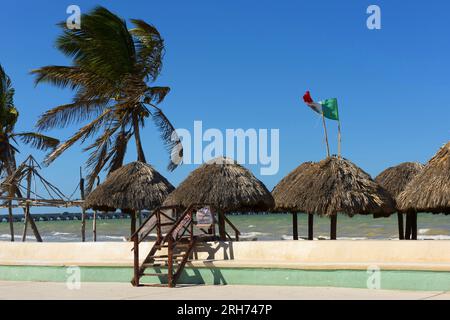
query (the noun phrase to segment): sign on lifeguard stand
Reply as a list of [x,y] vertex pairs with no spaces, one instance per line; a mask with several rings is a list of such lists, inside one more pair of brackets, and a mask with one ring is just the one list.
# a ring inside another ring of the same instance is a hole
[[196,214],[197,227],[200,228],[209,230],[213,227],[215,222],[213,213],[212,212],[210,207],[209,206],[205,206],[197,211]]

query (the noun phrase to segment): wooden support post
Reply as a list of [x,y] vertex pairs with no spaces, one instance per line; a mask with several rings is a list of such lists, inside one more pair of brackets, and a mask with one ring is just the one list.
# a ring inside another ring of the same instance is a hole
[[399,236],[399,240],[404,240],[405,236],[403,224],[403,214],[399,212],[398,214],[397,212],[398,218],[398,226]]
[[28,223],[29,223],[37,242],[42,242],[42,239],[40,235],[36,225],[30,213],[30,205],[29,201],[31,200],[31,185],[33,162],[30,160],[27,176],[27,200],[25,212],[25,222],[24,231],[22,237],[22,241],[24,242],[26,241],[27,229]]
[[330,236],[330,240],[336,240],[337,238],[337,213],[333,215],[332,214],[331,219]]
[[[85,242],[86,240],[86,211],[83,205],[82,210],[81,229],[81,234],[82,242]],[[80,190],[81,200],[85,200],[85,199],[84,180],[81,175],[81,167],[80,170]]]
[[24,227],[22,235],[22,242],[26,242],[26,240],[28,224],[27,209],[25,209],[24,220]]
[[140,272],[139,253],[139,239],[138,235],[136,235],[133,237],[134,247],[134,279],[133,284],[135,287],[139,287],[140,285]]
[[296,213],[292,213],[293,232],[293,240],[299,240],[298,231],[298,214]]
[[173,278],[173,249],[174,245],[173,243],[172,236],[170,236],[167,250],[167,274],[168,272],[167,279],[167,285],[170,287],[168,288],[172,288],[174,287]]
[[406,215],[405,235],[405,240],[411,240],[411,212],[407,212]]
[[[157,232],[157,236],[158,242],[163,237],[162,233],[161,220],[161,213],[158,208],[156,214],[157,224],[156,224]],[[178,221],[178,216],[177,219]]]
[[410,215],[412,215],[411,224],[411,239],[413,240],[417,240],[417,212],[414,212]]
[[312,214],[308,214],[308,240],[314,240],[314,215]]
[[225,222],[224,216],[222,212],[219,212],[219,236],[221,241],[226,241],[226,237]]
[[411,240],[411,214],[412,213],[408,212],[406,214],[405,232],[405,240]]
[[32,216],[31,215],[30,210],[28,207],[28,212],[27,217],[28,215],[29,223],[30,225],[34,235],[38,243],[39,242],[43,242],[43,241],[40,235],[34,220]]
[[132,211],[130,215],[131,215],[131,235],[133,235],[136,231],[136,211]]
[[[27,201],[25,210],[24,215],[24,228],[22,236],[22,242],[25,242],[26,240],[28,224],[29,219],[28,218],[30,211],[30,206],[28,201]],[[27,175],[27,200],[30,200],[31,192],[31,169],[29,169]]]
[[140,209],[138,212],[138,226],[140,227],[142,224],[142,212]]
[[12,207],[12,201],[8,201],[8,210],[9,224],[10,228],[11,242],[13,242],[15,241],[14,226],[14,221]]
[[93,216],[93,241],[96,242],[97,240],[97,212],[95,209]]
[[190,244],[193,245],[194,243],[195,238],[194,235],[194,229],[193,214],[191,214],[190,231]]

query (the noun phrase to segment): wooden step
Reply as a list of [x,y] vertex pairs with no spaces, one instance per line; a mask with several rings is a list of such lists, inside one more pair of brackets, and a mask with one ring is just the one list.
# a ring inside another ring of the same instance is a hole
[[[175,249],[189,248],[190,244],[186,243],[179,243],[181,244],[177,244],[172,247]],[[169,248],[169,245],[155,245],[154,247],[158,249]]]
[[[165,259],[169,258],[169,255],[157,255],[149,257],[151,259],[160,259],[164,258]],[[186,255],[184,254],[173,254],[172,257],[175,258],[179,257],[183,257]]]
[[140,287],[164,287],[168,288],[169,287],[168,284],[140,284]]
[[155,245],[154,247],[158,249],[164,248],[168,248],[170,246],[168,245]]
[[[144,264],[140,267],[144,268],[163,267],[167,267],[168,265],[168,261],[163,262],[165,263],[152,263]],[[178,260],[174,260],[173,263],[173,265],[178,265],[182,262]]]
[[145,273],[141,275],[141,277],[146,276],[153,276],[162,277],[166,277],[169,275],[166,273]]

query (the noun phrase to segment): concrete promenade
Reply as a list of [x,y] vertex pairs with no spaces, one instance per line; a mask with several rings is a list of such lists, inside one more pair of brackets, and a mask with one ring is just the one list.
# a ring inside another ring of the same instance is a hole
[[17,282],[0,282],[0,300],[32,300],[36,299],[43,300],[164,300],[282,300],[309,300],[313,299],[328,300],[444,300],[450,300],[450,292],[401,291],[335,288],[328,288],[261,286],[185,286],[172,289],[151,287],[133,288],[130,284],[122,283],[82,283],[80,290],[69,290],[65,283]]
[[[180,278],[179,284],[254,286],[296,286],[300,289],[286,288],[282,290],[299,290],[300,294],[305,291],[304,287],[367,288],[380,288],[384,290],[410,290],[426,292],[450,292],[450,241],[273,241],[267,242],[218,242],[199,245],[194,252],[194,261],[188,263]],[[0,243],[0,281],[22,281],[60,283],[65,283],[73,273],[79,276],[82,283],[122,283],[128,285],[133,273],[132,243],[5,243]],[[154,243],[146,242],[141,245],[140,252],[142,262]],[[145,283],[157,283],[164,282],[164,278],[152,276],[141,280]],[[165,273],[164,269],[153,268],[149,273]],[[230,290],[217,287],[217,290]],[[98,284],[100,289],[104,285]]]

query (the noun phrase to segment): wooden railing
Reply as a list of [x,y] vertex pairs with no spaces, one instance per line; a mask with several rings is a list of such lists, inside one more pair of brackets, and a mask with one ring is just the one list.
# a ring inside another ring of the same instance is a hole
[[[140,278],[143,276],[160,276],[160,273],[154,274],[145,273],[146,268],[153,266],[155,259],[166,259],[168,270],[168,286],[171,287],[175,286],[186,264],[189,260],[197,242],[202,241],[217,241],[215,234],[215,224],[197,224],[195,212],[200,209],[206,206],[205,204],[195,204],[189,206],[182,214],[175,219],[167,215],[162,211],[165,209],[177,209],[180,207],[162,207],[155,210],[145,221],[132,236],[134,244],[134,275],[132,283],[136,286],[140,286]],[[151,232],[156,229],[157,233],[157,238],[152,248],[140,265],[139,252],[139,244],[147,238]],[[224,216],[224,222],[230,226],[235,234],[235,240],[239,241],[240,232],[232,222]],[[174,258],[183,258],[179,262],[178,268],[174,268]],[[163,248],[167,248],[167,254],[157,255],[155,254]],[[186,248],[185,253],[181,255],[175,252],[181,247]],[[169,232],[163,234],[162,226],[170,226]],[[229,240],[233,241],[230,235],[225,232]],[[167,218],[166,221],[162,221],[163,217]]]
[[[239,238],[241,234],[240,232],[234,224],[224,215],[224,219],[227,224],[234,230],[235,234],[235,241],[239,241]],[[226,234],[230,241],[234,241],[233,240],[227,232]]]

